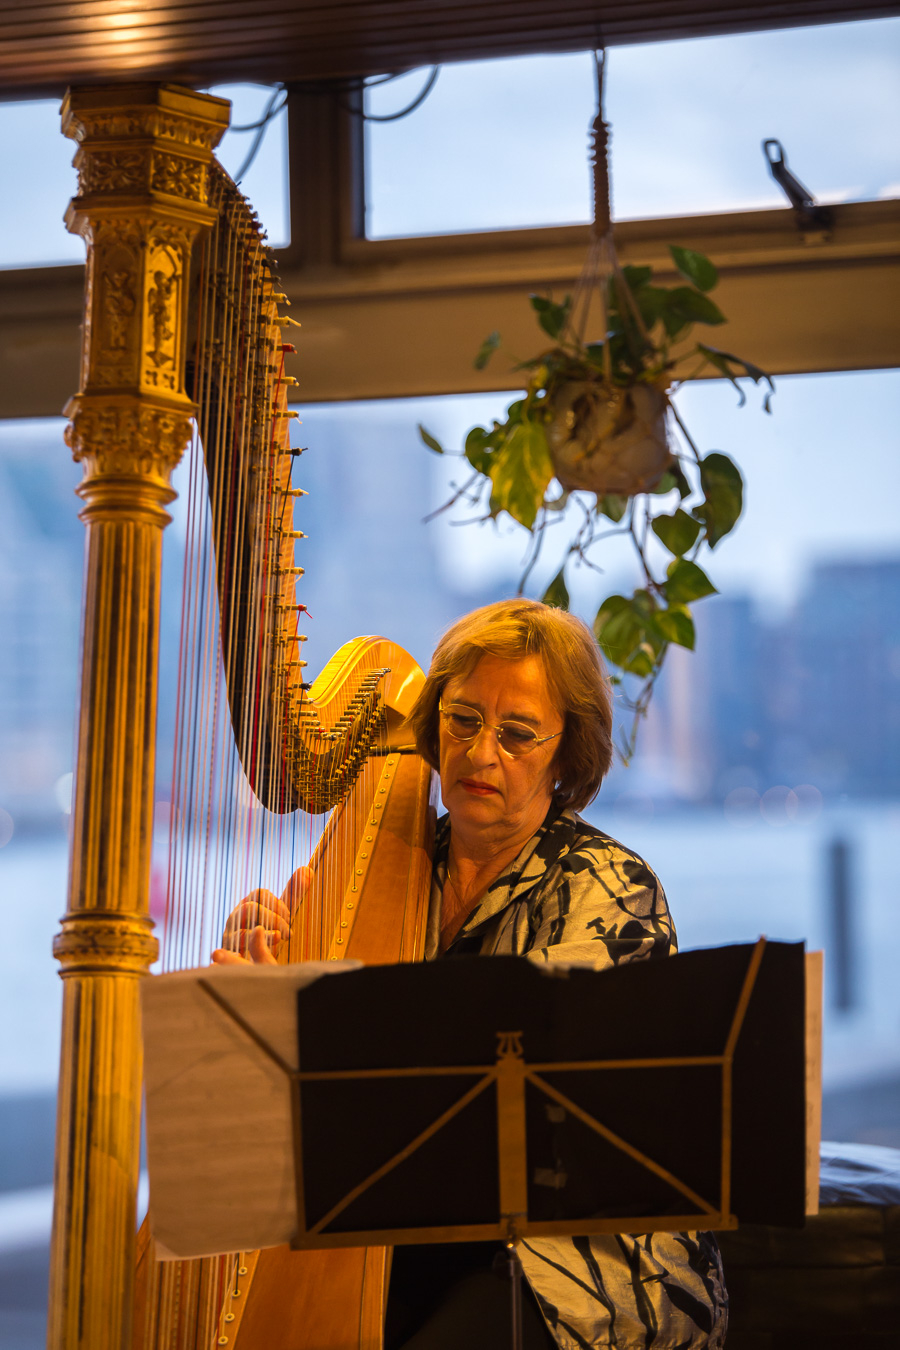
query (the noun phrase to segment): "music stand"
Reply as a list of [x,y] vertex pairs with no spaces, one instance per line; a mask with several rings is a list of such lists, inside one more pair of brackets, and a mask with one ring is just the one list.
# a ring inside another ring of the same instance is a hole
[[[525,1237],[736,1227],[739,1221],[802,1224],[806,1205],[805,1007],[803,946],[760,942],[683,954],[663,961],[635,962],[607,971],[537,965],[517,957],[458,958],[430,964],[364,968],[307,984],[296,992],[297,1056],[288,1056],[283,1032],[279,1048],[235,1005],[217,971],[190,972],[196,990],[231,1023],[231,1037],[252,1044],[289,1087],[295,1205],[293,1247],[372,1246],[493,1239],[512,1247]],[[153,1212],[154,1128],[148,1086],[148,1134]]]

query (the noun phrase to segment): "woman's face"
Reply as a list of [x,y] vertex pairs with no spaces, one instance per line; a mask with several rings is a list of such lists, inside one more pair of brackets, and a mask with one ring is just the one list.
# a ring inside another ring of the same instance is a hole
[[532,728],[540,739],[563,731],[564,719],[552,700],[541,658],[532,655],[512,661],[485,654],[468,676],[448,681],[442,693],[442,705],[461,704],[479,713],[486,724],[472,741],[460,741],[451,737],[440,719],[440,773],[442,797],[453,829],[462,833],[485,831],[497,839],[529,836],[541,824],[549,808],[556,779],[554,764],[560,745],[559,736],[533,748],[529,753],[514,758],[499,745],[494,727],[505,721],[516,721]]

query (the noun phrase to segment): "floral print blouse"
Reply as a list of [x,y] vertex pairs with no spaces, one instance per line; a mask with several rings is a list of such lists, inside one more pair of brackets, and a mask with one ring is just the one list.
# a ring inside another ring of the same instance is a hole
[[[538,962],[588,963],[597,969],[674,954],[678,946],[665,895],[656,875],[639,856],[570,811],[550,812],[542,826],[488,890],[455,936],[445,955],[525,955]],[[658,1233],[564,1238],[533,1238],[519,1247],[523,1269],[551,1331],[562,1350],[592,1350],[596,1347],[615,1347],[619,1350],[720,1350],[724,1346],[728,1304],[717,1243],[711,1232]],[[441,896],[447,871],[450,820],[445,816],[438,824],[425,960],[439,956]]]

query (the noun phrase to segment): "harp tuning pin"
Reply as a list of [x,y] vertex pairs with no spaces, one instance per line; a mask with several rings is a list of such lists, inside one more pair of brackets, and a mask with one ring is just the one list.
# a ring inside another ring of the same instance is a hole
[[306,533],[296,530],[284,531],[285,537],[293,539],[304,539],[308,537]]
[[298,457],[308,449],[308,447],[291,447],[287,452],[293,457]]
[[291,303],[286,294],[282,292],[274,292],[273,298],[276,302],[290,306]]
[[300,497],[309,495],[307,491],[299,488],[289,488],[285,490],[284,495],[290,497]]
[[277,348],[278,351],[292,354],[296,354],[296,347],[290,343],[280,343]]

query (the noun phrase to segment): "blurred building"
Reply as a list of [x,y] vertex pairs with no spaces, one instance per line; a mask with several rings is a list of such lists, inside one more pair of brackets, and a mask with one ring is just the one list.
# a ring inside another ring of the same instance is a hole
[[[77,517],[77,504],[71,495],[71,475],[65,472],[52,478],[46,472],[47,456],[31,454],[26,444],[20,452],[0,456],[0,732],[0,807],[9,813],[17,831],[60,816],[59,798],[67,786],[59,780],[72,769],[73,709],[75,703],[84,531]],[[65,470],[68,452],[60,445],[60,459]]]
[[748,597],[714,597],[696,606],[697,644],[695,653],[670,652],[636,765],[639,775],[651,774],[661,794],[689,800],[721,800],[744,788],[761,793],[774,786],[812,785],[826,797],[887,798],[900,796],[900,558],[880,561],[830,561],[815,565],[796,608],[777,624],[763,620]]

